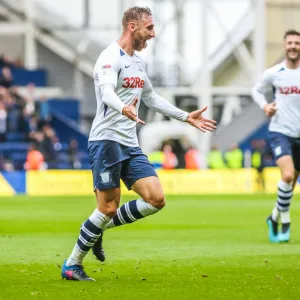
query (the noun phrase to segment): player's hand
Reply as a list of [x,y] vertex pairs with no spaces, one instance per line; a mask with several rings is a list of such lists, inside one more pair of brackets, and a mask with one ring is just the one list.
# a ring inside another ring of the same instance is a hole
[[136,104],[138,103],[138,99],[136,98],[130,105],[124,106],[123,111],[122,109],[122,114],[124,115],[131,120],[134,121],[139,124],[145,125],[145,122],[137,117],[136,108]]
[[268,117],[272,117],[276,112],[277,110],[276,106],[276,102],[272,102],[272,103],[265,104],[263,108],[263,109],[265,113]]
[[217,122],[213,120],[203,117],[202,114],[207,108],[207,106],[205,106],[205,107],[199,110],[194,111],[189,114],[187,119],[186,122],[193,126],[197,128],[201,131],[205,133],[207,131],[213,132],[212,131],[217,128],[216,127],[215,124],[217,124]]

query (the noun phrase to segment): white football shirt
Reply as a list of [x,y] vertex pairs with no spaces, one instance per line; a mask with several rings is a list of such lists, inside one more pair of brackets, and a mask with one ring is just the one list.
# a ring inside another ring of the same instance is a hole
[[138,142],[136,130],[136,122],[129,119],[118,111],[109,107],[103,102],[100,87],[106,84],[112,85],[116,94],[125,106],[132,103],[136,97],[139,100],[136,106],[136,111],[138,111],[141,99],[150,107],[162,113],[171,117],[182,121],[186,121],[188,114],[172,105],[167,101],[159,96],[154,92],[150,81],[147,76],[143,59],[135,53],[131,56],[121,49],[117,42],[115,42],[107,47],[100,55],[96,63],[94,70],[94,77],[95,91],[97,102],[97,109],[90,133],[89,141],[112,140],[127,146],[135,147],[138,146]]
[[[288,69],[284,61],[266,70],[254,88],[257,92],[264,94],[273,89],[275,96],[276,105],[277,111],[271,119],[269,130],[273,132],[278,132],[294,138],[300,137],[300,67],[296,69]],[[254,96],[254,100],[262,107],[264,103],[259,98]]]

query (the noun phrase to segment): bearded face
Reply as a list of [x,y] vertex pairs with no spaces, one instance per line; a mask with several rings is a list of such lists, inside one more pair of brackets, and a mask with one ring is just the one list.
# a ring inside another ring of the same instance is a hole
[[141,30],[138,30],[133,33],[133,46],[135,50],[140,51],[147,47],[148,33],[145,37],[145,34],[142,33]]
[[146,48],[147,46],[147,41],[155,37],[154,25],[152,16],[145,16],[142,21],[136,23],[136,25],[135,29],[133,33],[133,46],[135,50],[140,51]]
[[300,36],[296,35],[290,35],[286,37],[285,42],[285,51],[287,60],[289,60],[294,63],[300,60]]

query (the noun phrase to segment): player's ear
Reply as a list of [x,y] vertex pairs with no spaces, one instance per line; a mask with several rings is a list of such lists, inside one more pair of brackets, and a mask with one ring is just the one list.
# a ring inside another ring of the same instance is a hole
[[128,29],[132,32],[134,32],[136,28],[136,24],[133,22],[129,22],[128,25]]

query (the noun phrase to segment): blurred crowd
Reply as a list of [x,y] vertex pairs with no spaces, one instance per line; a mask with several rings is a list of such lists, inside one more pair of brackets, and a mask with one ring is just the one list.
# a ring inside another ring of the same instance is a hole
[[212,145],[208,155],[204,155],[197,149],[189,144],[186,139],[170,139],[163,142],[160,149],[149,154],[149,160],[156,168],[169,169],[183,168],[188,169],[238,169],[246,167],[253,167],[260,171],[265,167],[274,165],[272,154],[265,141],[263,140],[252,140],[251,149],[247,152],[248,156],[248,162],[245,153],[240,149],[238,145],[232,145],[232,147],[226,151],[221,151],[217,145]]
[[[81,154],[78,149],[78,144],[76,140],[72,139],[68,145],[61,144],[55,130],[52,128],[50,120],[41,118],[39,112],[39,103],[45,99],[35,99],[35,88],[34,84],[29,84],[26,88],[26,96],[22,96],[19,92],[19,87],[15,84],[12,72],[12,68],[22,66],[21,61],[13,61],[9,60],[3,56],[0,56],[0,137],[0,166],[0,170],[31,169],[35,169],[56,168],[60,160],[61,156],[65,155],[64,160],[68,162],[72,168],[80,168],[80,158]],[[5,143],[10,143],[15,145],[25,143],[29,144],[26,149],[28,153],[24,153],[26,162],[20,165],[18,161],[13,158],[12,152],[2,150]]]

